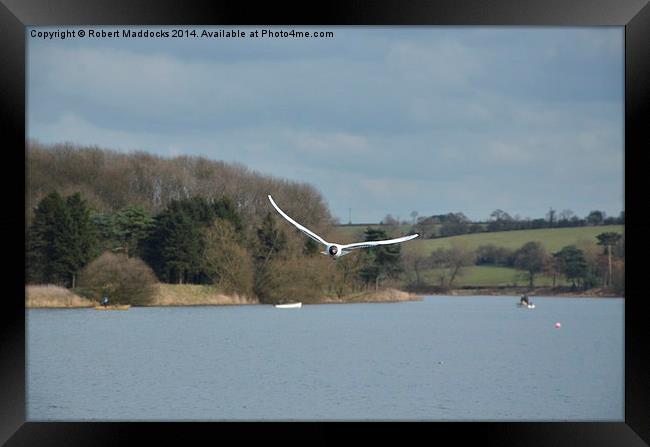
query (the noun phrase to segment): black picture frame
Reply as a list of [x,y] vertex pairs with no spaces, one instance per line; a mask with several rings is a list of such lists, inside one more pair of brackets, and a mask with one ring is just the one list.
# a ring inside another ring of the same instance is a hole
[[[590,26],[615,25],[625,27],[625,167],[626,253],[632,260],[626,271],[625,324],[625,422],[570,422],[566,423],[490,422],[427,423],[354,424],[354,430],[382,441],[390,435],[401,441],[424,439],[426,443],[449,440],[455,445],[475,440],[488,445],[560,446],[641,446],[650,443],[650,383],[647,314],[647,300],[638,281],[639,259],[646,239],[640,228],[642,216],[638,203],[642,199],[643,151],[649,142],[646,118],[650,102],[650,9],[647,0],[574,0],[570,1],[500,0],[448,0],[435,2],[422,0],[329,1],[318,3],[262,3],[258,5],[232,1],[150,1],[140,0],[107,2],[76,0],[51,2],[44,0],[0,0],[0,122],[3,126],[3,155],[10,156],[8,171],[16,174],[2,176],[4,191],[10,192],[24,175],[25,121],[25,26],[130,24],[139,25],[179,24],[256,25],[315,24],[320,25],[461,25]],[[342,442],[341,429],[347,432],[351,424],[333,423],[300,423],[297,436],[287,436],[287,428],[278,424],[260,424],[250,431],[238,424],[202,423],[38,423],[25,421],[25,348],[24,265],[5,252],[7,262],[4,271],[8,285],[0,314],[0,440],[10,446],[29,445],[111,445],[132,443],[135,436],[147,441],[188,444],[188,438],[207,436],[208,442],[227,442],[229,435],[263,437],[261,442],[292,442]],[[24,203],[17,195],[6,194],[2,220],[4,241],[18,239],[10,236],[25,228]],[[14,240],[12,247],[24,257],[24,244]]]

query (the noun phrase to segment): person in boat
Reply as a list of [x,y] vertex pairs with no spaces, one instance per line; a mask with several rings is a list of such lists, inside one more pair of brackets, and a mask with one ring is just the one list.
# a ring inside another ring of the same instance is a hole
[[524,295],[521,297],[520,304],[524,305],[528,305],[530,304],[527,295]]
[[108,306],[109,300],[107,296],[104,296],[101,303],[104,307],[107,307]]

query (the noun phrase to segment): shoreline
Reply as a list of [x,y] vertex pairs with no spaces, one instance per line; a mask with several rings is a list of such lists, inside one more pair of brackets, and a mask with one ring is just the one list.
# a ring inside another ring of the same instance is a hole
[[368,292],[363,292],[342,297],[324,297],[317,301],[309,304],[340,304],[363,303],[389,303],[415,301],[423,301],[423,294],[418,294],[389,288],[384,290]]
[[507,287],[505,288],[477,288],[457,289],[441,292],[427,292],[426,295],[469,296],[521,296],[525,294],[531,297],[540,296],[547,297],[570,298],[624,298],[624,295],[618,294],[608,290],[604,290],[600,288],[595,288],[587,290],[571,290],[566,288],[540,287],[531,289],[527,288],[513,287]]
[[[417,301],[422,301],[425,296],[457,296],[461,297],[482,296],[520,297],[524,293],[531,297],[584,298],[625,298],[623,296],[599,289],[584,291],[571,291],[549,288],[538,288],[530,290],[526,288],[468,288],[443,291],[434,291],[410,292],[394,289],[354,293],[343,297],[325,296],[318,300],[302,303],[306,305],[317,304],[389,303]],[[227,295],[207,286],[193,285],[177,285],[159,284],[158,289],[151,302],[144,305],[136,305],[132,307],[177,307],[264,305],[258,299],[239,295]],[[25,286],[25,309],[68,309],[93,308],[100,303],[82,297],[69,290],[62,287],[48,285],[44,286]]]
[[[159,284],[151,302],[141,305],[133,305],[133,307],[176,307],[221,306],[266,305],[255,298],[233,294],[225,294],[209,286],[195,285],[179,285]],[[82,297],[65,288],[51,285],[30,285],[25,287],[25,308],[67,309],[92,308],[99,305],[99,302]],[[379,291],[355,293],[342,297],[325,296],[317,300],[305,302],[302,304],[332,304],[419,301],[423,300],[423,294],[417,294],[394,289],[384,289]]]

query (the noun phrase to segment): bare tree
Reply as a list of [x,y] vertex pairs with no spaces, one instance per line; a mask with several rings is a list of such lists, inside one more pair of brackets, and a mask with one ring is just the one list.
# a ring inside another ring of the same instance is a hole
[[386,225],[393,226],[398,225],[399,221],[390,214],[388,214],[382,219],[381,224]]
[[541,243],[534,241],[532,241],[525,244],[514,253],[514,264],[516,268],[526,271],[528,275],[529,285],[531,289],[534,285],[534,275],[543,271],[547,255]]
[[306,183],[294,182],[258,173],[240,164],[206,159],[201,157],[182,156],[169,159],[144,152],[121,153],[92,146],[77,146],[70,144],[44,145],[32,140],[27,141],[26,170],[27,181],[26,196],[26,206],[27,222],[31,221],[33,207],[41,199],[54,190],[65,195],[79,191],[95,211],[104,212],[116,211],[126,206],[140,206],[149,213],[156,214],[166,207],[171,200],[197,196],[212,200],[227,196],[234,200],[247,227],[245,231],[251,233],[269,209],[267,194],[272,193],[293,217],[316,231],[323,230],[331,223],[332,217],[322,196],[314,187]]
[[[475,253],[467,248],[466,244],[460,241],[454,241],[449,248],[445,249],[440,248],[433,252],[431,256],[432,265],[438,268],[438,276],[441,286],[450,288],[453,287],[455,279],[463,273],[463,268],[474,264],[475,260]],[[447,282],[445,285],[445,279]]]
[[560,221],[570,221],[575,215],[573,211],[569,209],[564,209],[566,210],[561,211],[558,216]]
[[424,271],[431,266],[431,257],[419,251],[413,250],[408,250],[402,255],[407,272],[413,272],[415,277],[412,283],[413,286],[418,287],[424,286],[425,282],[423,276]]
[[102,296],[107,295],[111,302],[118,304],[146,304],[151,300],[155,291],[156,277],[152,270],[140,259],[133,257],[129,258],[125,255],[120,255],[107,252],[88,264],[82,271],[79,277],[79,291],[98,302]]
[[552,227],[555,223],[555,219],[556,211],[551,207],[546,215],[546,219],[547,219],[549,223],[549,227]]
[[220,219],[216,219],[212,226],[205,231],[205,251],[206,267],[213,283],[224,291],[230,293],[234,292],[248,296],[252,296],[253,282],[253,268],[252,259],[244,247],[237,243],[238,237],[234,227],[230,222]]

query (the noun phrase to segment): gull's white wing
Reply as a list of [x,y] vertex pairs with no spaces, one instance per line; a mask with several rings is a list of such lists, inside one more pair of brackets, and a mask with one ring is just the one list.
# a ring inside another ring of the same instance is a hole
[[342,245],[339,247],[343,250],[351,250],[361,248],[367,248],[382,245],[386,245],[398,243],[410,240],[415,238],[419,236],[417,233],[412,235],[406,236],[394,239],[387,240],[373,241],[368,241],[357,243]]
[[305,227],[301,225],[295,221],[281,210],[273,200],[271,196],[268,195],[269,200],[276,210],[287,220],[291,223],[297,228],[312,239],[325,245],[331,245],[320,237]]

